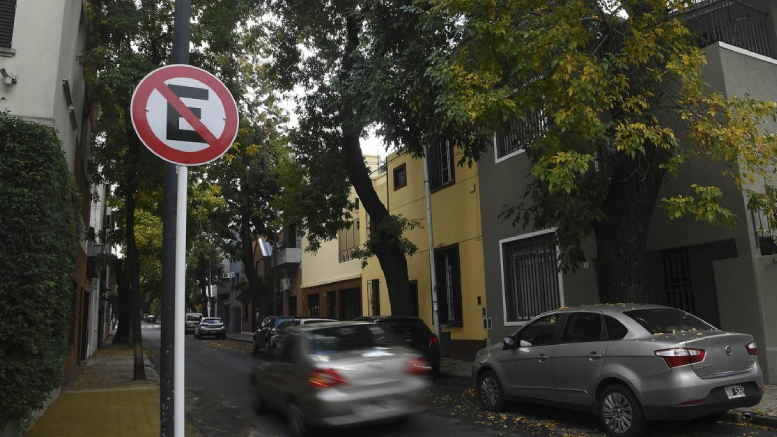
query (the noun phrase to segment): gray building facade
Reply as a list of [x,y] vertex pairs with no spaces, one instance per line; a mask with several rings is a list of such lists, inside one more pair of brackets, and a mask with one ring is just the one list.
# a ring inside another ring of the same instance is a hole
[[[647,248],[654,301],[683,309],[704,318],[721,329],[749,333],[755,337],[767,381],[777,383],[777,321],[769,315],[777,313],[777,258],[772,237],[774,233],[761,212],[747,210],[748,197],[738,190],[731,180],[721,175],[721,168],[710,162],[689,162],[676,178],[664,180],[659,198],[689,186],[690,182],[721,187],[725,195],[721,203],[736,215],[736,228],[698,223],[692,217],[670,221],[665,212],[658,207],[651,218]],[[498,218],[506,205],[518,203],[531,177],[532,164],[523,149],[506,147],[496,142],[480,157],[479,168],[486,295],[490,322],[489,341],[494,344],[515,331],[534,315],[553,308],[599,302],[596,267],[596,244],[592,236],[582,244],[587,260],[575,271],[558,272],[555,268],[558,252],[552,229],[535,229]],[[726,12],[730,17],[743,12],[725,8],[747,5],[746,18],[758,20],[744,27],[739,23],[737,29],[748,28],[750,36],[740,37],[730,29],[715,29],[716,37],[703,43],[708,62],[702,73],[708,85],[728,97],[748,95],[756,100],[777,101],[777,37],[777,3],[764,1],[744,1],[740,3],[713,0],[701,2],[689,25],[693,29],[710,21],[704,14]],[[773,131],[775,126],[763,126]],[[759,189],[757,181],[752,188]]]

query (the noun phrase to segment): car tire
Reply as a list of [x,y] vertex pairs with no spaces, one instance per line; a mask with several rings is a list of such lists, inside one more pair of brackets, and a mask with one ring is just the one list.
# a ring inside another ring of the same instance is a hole
[[305,437],[309,434],[309,429],[301,409],[295,401],[291,401],[288,406],[287,418],[290,430],[295,437]]
[[642,435],[647,427],[647,422],[639,402],[629,388],[619,384],[615,384],[605,388],[599,397],[598,406],[600,421],[605,432],[609,435],[615,437],[638,437]]
[[493,371],[487,370],[479,375],[477,382],[477,387],[478,397],[482,406],[489,411],[501,411],[504,407],[504,393],[498,377]]

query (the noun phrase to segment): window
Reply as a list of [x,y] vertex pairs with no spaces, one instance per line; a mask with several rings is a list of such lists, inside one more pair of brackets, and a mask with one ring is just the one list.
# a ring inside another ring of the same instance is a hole
[[336,302],[337,304],[336,292],[326,292],[327,318],[337,319],[337,313],[336,309],[337,307]]
[[319,294],[309,294],[308,297],[308,317],[319,317],[320,313],[320,307]]
[[635,320],[651,334],[670,333],[677,331],[713,331],[717,329],[702,320],[686,312],[676,309],[648,309],[627,311],[623,313]]
[[519,331],[516,341],[519,345],[521,341],[526,341],[532,345],[530,346],[541,346],[555,344],[555,333],[558,326],[559,318],[558,314],[551,314],[535,321]]
[[374,279],[368,282],[368,286],[370,299],[371,315],[376,316],[381,315],[380,302],[380,283],[378,279]]
[[439,189],[454,183],[455,181],[455,175],[453,155],[453,144],[448,140],[442,140],[428,147],[428,160],[430,184],[432,189]]
[[564,333],[563,342],[568,343],[594,342],[603,340],[603,327],[600,313],[574,313],[569,316]]
[[0,47],[5,48],[11,48],[14,24],[15,18],[16,0],[0,0]]
[[289,313],[288,311],[289,316],[296,317],[297,315],[297,298],[296,296],[292,296],[288,298]]
[[538,235],[507,240],[502,242],[503,280],[506,322],[515,322],[526,321],[537,315],[561,307],[559,271],[558,270],[555,232],[545,232]]
[[403,163],[395,168],[393,171],[394,190],[397,190],[406,186],[407,185],[407,181],[406,164]]
[[353,320],[362,315],[362,303],[361,299],[362,295],[360,288],[352,288],[339,291],[339,298],[340,320]]
[[340,231],[338,235],[339,253],[339,262],[342,263],[355,259],[355,251],[360,246],[359,219],[355,219],[347,228]]
[[458,246],[435,250],[435,262],[437,285],[438,312],[440,324],[446,324],[450,326],[463,326],[459,254]]
[[691,274],[689,250],[686,246],[682,248],[665,250],[661,251],[662,273],[662,283],[666,305],[693,313],[695,312],[695,306],[693,280]]
[[523,119],[512,119],[506,132],[497,132],[494,139],[497,161],[522,151],[530,147],[534,140],[545,132],[547,128],[547,120],[542,111],[538,111],[534,112],[527,110]]
[[614,318],[610,316],[605,316],[605,322],[608,336],[608,340],[620,340],[624,338],[628,332],[627,328],[620,322]]

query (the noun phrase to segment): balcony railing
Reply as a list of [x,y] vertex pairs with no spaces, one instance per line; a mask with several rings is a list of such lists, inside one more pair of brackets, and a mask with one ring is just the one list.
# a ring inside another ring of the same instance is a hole
[[755,240],[757,246],[760,250],[762,256],[777,254],[777,229],[774,228],[766,215],[761,211],[751,211],[751,215]]
[[743,49],[769,57],[774,57],[772,42],[768,30],[768,14],[765,12],[736,0],[700,0],[689,10],[681,14],[689,29],[698,39],[699,45],[703,47],[716,42],[724,42]]

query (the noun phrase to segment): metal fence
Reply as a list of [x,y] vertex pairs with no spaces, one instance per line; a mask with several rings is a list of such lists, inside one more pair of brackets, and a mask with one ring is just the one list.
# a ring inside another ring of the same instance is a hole
[[496,137],[497,156],[501,158],[519,150],[526,149],[530,147],[535,138],[543,134],[547,128],[547,120],[542,111],[537,111],[533,112],[527,110],[523,119],[513,119],[509,125],[509,129],[505,132],[497,132]]
[[755,211],[751,210],[751,215],[755,240],[756,244],[760,251],[762,256],[777,254],[777,229],[774,229],[771,223],[762,211]]
[[715,42],[724,42],[746,50],[770,57],[774,56],[771,37],[768,31],[768,14],[765,12],[735,0],[704,0],[698,2],[688,11],[681,14],[691,32],[697,36],[700,47],[706,46]]

